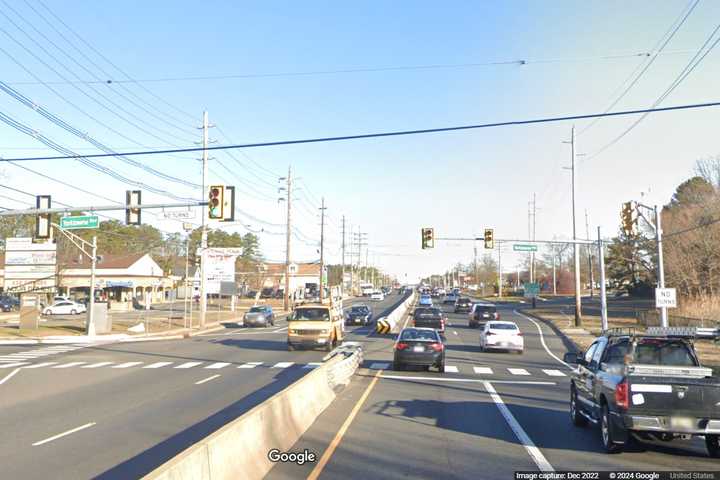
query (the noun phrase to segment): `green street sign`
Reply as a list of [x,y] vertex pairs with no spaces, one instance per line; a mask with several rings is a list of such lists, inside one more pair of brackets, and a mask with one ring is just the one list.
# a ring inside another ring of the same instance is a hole
[[537,297],[538,296],[540,291],[540,287],[538,282],[534,282],[530,283],[525,283],[524,286],[524,296],[527,298]]
[[92,216],[86,215],[84,216],[71,216],[61,217],[60,222],[60,227],[66,230],[81,229],[94,229],[99,227],[99,220],[98,216]]
[[538,249],[537,245],[531,244],[513,244],[513,250],[515,251],[528,252],[536,252]]

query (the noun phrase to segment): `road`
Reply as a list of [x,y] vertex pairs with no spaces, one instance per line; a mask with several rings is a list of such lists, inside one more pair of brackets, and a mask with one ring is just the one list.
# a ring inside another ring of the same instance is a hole
[[510,479],[517,470],[717,470],[718,461],[708,458],[701,440],[648,444],[617,455],[602,453],[599,430],[591,427],[578,428],[571,425],[568,412],[569,370],[559,359],[568,347],[549,327],[514,312],[519,305],[499,306],[502,319],[515,321],[524,333],[525,351],[522,355],[501,352],[481,353],[478,347],[479,330],[468,328],[465,314],[448,313],[446,373],[419,371],[392,371],[392,339],[375,339],[371,352],[366,353],[365,369],[360,371],[355,380],[318,419],[290,451],[310,450],[326,458],[311,464],[276,464],[267,478],[273,480],[300,478],[316,473],[322,479],[343,478],[372,478],[395,479],[418,478],[479,478]]
[[[322,351],[286,351],[286,321],[281,319],[271,328],[232,328],[183,340],[80,346],[0,346],[0,435],[0,478],[47,479],[49,471],[55,479],[103,478],[112,479],[137,478],[303,376],[326,354]],[[394,295],[381,302],[372,302],[376,315],[399,301],[401,297]],[[365,339],[370,331],[369,327],[352,328],[347,339]]]

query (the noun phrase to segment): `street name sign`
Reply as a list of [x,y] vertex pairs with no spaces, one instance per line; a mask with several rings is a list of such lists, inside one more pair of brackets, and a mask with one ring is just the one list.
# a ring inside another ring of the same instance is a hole
[[60,227],[66,230],[81,229],[94,229],[99,227],[99,220],[98,216],[83,215],[85,216],[71,216],[61,217],[60,222]]
[[660,308],[664,307],[669,308],[677,308],[676,288],[655,288],[655,298],[656,308]]
[[536,252],[538,249],[537,245],[529,244],[513,244],[513,250],[515,251],[528,252]]

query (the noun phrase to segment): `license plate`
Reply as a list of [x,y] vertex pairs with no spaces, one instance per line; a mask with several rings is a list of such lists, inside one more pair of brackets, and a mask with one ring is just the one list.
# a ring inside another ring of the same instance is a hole
[[489,314],[483,314],[482,317],[485,318],[489,318]]
[[424,347],[422,346],[414,346],[413,348],[413,352],[422,352],[424,351]]
[[683,430],[689,430],[695,428],[695,420],[691,418],[685,417],[670,417],[670,425],[672,429]]

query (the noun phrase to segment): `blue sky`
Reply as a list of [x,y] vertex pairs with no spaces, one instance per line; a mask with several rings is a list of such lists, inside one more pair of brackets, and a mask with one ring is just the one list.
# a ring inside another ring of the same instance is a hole
[[[46,83],[62,79],[48,65],[68,79],[108,78],[97,66],[121,78],[113,68],[54,20],[38,2],[0,5],[1,79],[77,128],[117,150],[194,144],[203,109],[232,142],[242,143],[481,123],[604,111],[625,79],[646,59],[639,57],[604,59],[598,57],[650,51],[684,9],[687,1],[589,2],[419,2],[183,2],[78,2],[44,0],[49,8],[96,49],[153,94],[134,84],[52,85],[60,97],[45,86],[22,84],[33,80],[8,54]],[[527,205],[534,191],[538,198],[538,238],[570,235],[569,174],[568,123],[334,143],[253,149],[233,154],[213,153],[211,180],[238,185],[241,209],[272,224],[284,223],[284,206],[276,201],[272,171],[282,175],[290,164],[301,180],[295,217],[303,236],[317,238],[320,223],[312,214],[321,195],[329,205],[329,260],[338,261],[340,217],[367,232],[376,263],[398,276],[428,274],[473,257],[471,243],[441,242],[434,251],[419,251],[419,229],[432,225],[441,236],[470,236],[492,226],[499,238],[527,237]],[[650,201],[667,202],[675,186],[690,175],[696,159],[717,154],[717,110],[652,115],[614,147],[578,167],[578,216],[582,229],[587,208],[592,232],[598,224],[610,235],[616,230],[620,204],[647,191]],[[720,3],[703,1],[617,109],[646,108],[660,95],[716,26]],[[35,161],[29,167],[123,202],[125,186],[73,161]],[[522,59],[529,64],[213,80],[143,82],[158,78],[336,70],[375,67],[498,62]],[[713,51],[663,105],[717,100],[718,53]],[[34,193],[52,193],[57,200],[76,205],[109,203],[6,165],[3,183]],[[67,146],[93,152],[89,147],[3,94],[0,98],[0,111]],[[153,168],[198,182],[201,168],[194,153],[171,156],[137,157]],[[631,119],[603,120],[578,137],[578,152],[592,154],[625,128]],[[47,152],[35,140],[0,124],[0,155],[13,158]],[[184,186],[161,180],[115,159],[99,160],[126,176],[183,195],[201,195]],[[284,259],[282,235],[261,235],[267,258]],[[297,241],[297,260],[317,258],[316,248]],[[42,14],[80,49],[76,51],[36,13]],[[156,224],[166,232],[179,228],[177,222],[163,221]],[[220,143],[227,142],[216,128],[210,135]],[[145,201],[168,199],[146,193]],[[1,207],[20,205],[0,198]],[[282,227],[266,226],[267,231],[279,233]],[[243,218],[255,230],[262,224]],[[519,259],[508,256],[507,266]]]

